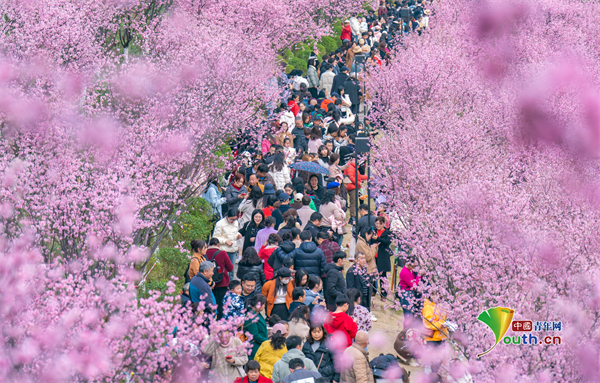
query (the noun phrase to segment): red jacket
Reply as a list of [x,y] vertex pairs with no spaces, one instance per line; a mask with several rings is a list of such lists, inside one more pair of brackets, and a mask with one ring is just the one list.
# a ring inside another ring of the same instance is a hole
[[326,318],[324,325],[324,327],[328,334],[332,334],[337,331],[344,333],[346,337],[347,343],[347,347],[351,346],[358,330],[357,325],[349,315],[344,312],[336,313],[332,313],[330,312]]
[[297,116],[299,112],[300,109],[298,105],[295,101],[291,100],[288,100],[288,106],[291,106],[290,111],[295,115],[293,116]]
[[[355,166],[354,164],[350,164],[348,168],[344,171],[344,175],[349,177],[351,183],[346,185],[347,190],[350,191],[354,190],[356,187],[356,177],[355,179],[356,171]],[[362,175],[359,170],[358,175],[359,185],[359,189],[362,184],[362,181],[366,180],[369,178],[366,176]]]
[[340,40],[345,40],[343,39],[351,40],[351,28],[349,24],[345,26],[344,27],[341,33]]
[[218,271],[223,274],[223,278],[220,282],[215,284],[215,287],[228,287],[230,280],[228,272],[232,272],[234,268],[228,255],[225,251],[213,248],[208,248],[206,255],[206,259],[215,263],[218,267]]
[[[263,375],[259,375],[259,377],[257,383],[273,383],[272,380],[262,376]],[[239,377],[233,382],[235,383],[249,383],[249,380],[247,376],[243,377],[243,378]]]

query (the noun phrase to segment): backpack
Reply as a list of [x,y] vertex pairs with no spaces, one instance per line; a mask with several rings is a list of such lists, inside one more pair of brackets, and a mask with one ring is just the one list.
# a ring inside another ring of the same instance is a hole
[[370,363],[371,369],[372,367],[374,378],[384,378],[386,370],[392,366],[395,367],[400,368],[397,360],[394,356],[390,354],[385,355],[381,353],[379,356],[373,359]]
[[[217,265],[215,268],[214,274],[212,278],[212,279],[214,283],[218,283],[222,281],[223,279],[223,273],[219,271],[220,269],[221,268]],[[222,252],[223,251],[217,251],[219,252],[215,252],[212,259],[207,259],[212,262],[216,257],[216,256]]]

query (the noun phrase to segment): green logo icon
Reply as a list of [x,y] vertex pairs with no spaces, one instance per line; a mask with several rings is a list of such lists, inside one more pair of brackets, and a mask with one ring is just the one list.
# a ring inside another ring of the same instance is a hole
[[478,358],[492,351],[503,337],[511,325],[515,310],[505,307],[495,307],[482,312],[478,317],[478,320],[486,324],[494,333],[496,340],[495,344],[491,348],[484,352],[477,355]]

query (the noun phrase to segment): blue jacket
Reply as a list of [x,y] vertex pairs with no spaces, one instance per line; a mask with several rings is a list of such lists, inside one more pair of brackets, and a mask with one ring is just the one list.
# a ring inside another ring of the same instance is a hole
[[320,277],[324,274],[325,270],[326,262],[323,252],[317,246],[314,242],[310,241],[311,242],[304,242],[296,249],[292,253],[292,257],[294,260],[294,269],[297,270],[303,269],[310,275],[316,275]]
[[198,273],[191,279],[190,284],[190,297],[192,303],[201,302],[205,302],[205,312],[211,312],[212,310],[209,305],[216,305],[216,301],[211,289],[208,284],[209,280],[205,278],[202,274]]

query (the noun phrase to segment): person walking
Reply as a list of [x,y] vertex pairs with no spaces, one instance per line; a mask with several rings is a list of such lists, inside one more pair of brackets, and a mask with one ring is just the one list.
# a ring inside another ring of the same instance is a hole
[[346,215],[340,205],[340,201],[336,200],[336,195],[334,190],[329,189],[324,193],[319,210],[323,217],[321,225],[327,231],[331,230],[333,233],[333,239],[340,245],[340,235],[343,240],[343,235],[346,224],[345,219]]
[[255,186],[250,188],[250,192],[241,202],[239,207],[239,211],[242,215],[239,221],[240,228],[252,219],[252,215],[255,210],[262,210],[263,206],[262,203],[263,195],[261,190],[259,186]]
[[360,290],[353,288],[347,290],[346,294],[349,300],[349,308],[347,313],[357,324],[358,330],[367,332],[371,330],[373,325],[373,321],[371,318],[371,314],[367,308],[361,305],[361,297],[362,295]]
[[272,379],[275,383],[282,382],[285,378],[291,374],[289,367],[290,360],[298,358],[301,359],[307,370],[317,372],[316,366],[314,365],[313,361],[306,357],[301,351],[302,345],[302,341],[300,337],[296,336],[289,336],[286,340],[287,353],[282,356],[281,360],[274,364]]
[[364,331],[359,331],[356,335],[356,342],[344,351],[344,355],[345,359],[352,361],[350,367],[342,371],[340,378],[342,382],[353,383],[375,383],[372,369],[369,362],[369,353],[366,349],[369,343],[369,335]]
[[220,280],[219,281],[215,274],[215,284],[213,288],[213,293],[218,306],[217,317],[219,320],[223,314],[223,298],[227,291],[230,280],[230,272],[232,272],[234,268],[227,253],[219,248],[219,240],[216,238],[211,238],[206,254],[207,260],[215,263]]
[[[356,170],[354,162],[349,162],[344,174],[348,178],[350,182],[346,184],[346,186],[348,193],[348,197],[349,207],[351,219],[351,224],[354,224],[356,217],[356,211],[357,201],[355,189],[358,187],[359,190],[362,186],[362,182],[368,179],[368,177],[363,175],[358,171],[358,181],[356,178]],[[340,154],[341,156],[341,149]]]
[[267,301],[264,295],[258,294],[251,298],[248,302],[248,307],[249,307],[243,327],[243,331],[252,335],[252,339],[250,342],[252,346],[250,357],[252,359],[254,358],[259,348],[267,339],[267,326],[265,318],[261,313],[263,310]]
[[271,234],[277,234],[277,230],[274,228],[276,221],[274,217],[266,217],[265,221],[264,219],[265,224],[264,228],[257,232],[255,241],[254,246],[255,250],[260,254],[261,248],[267,244],[268,239]]
[[262,293],[266,298],[266,313],[268,317],[274,314],[278,315],[283,320],[287,321],[289,316],[289,307],[293,300],[292,293],[295,286],[291,271],[287,268],[280,268],[274,276],[274,279],[266,282],[262,289]]
[[326,264],[325,258],[323,253],[312,240],[312,234],[308,231],[304,230],[300,235],[302,243],[291,255],[294,260],[294,270],[304,269],[309,275],[316,275],[320,276],[324,273]]
[[224,197],[226,198],[228,210],[233,209],[238,209],[242,201],[247,195],[248,192],[246,187],[244,184],[245,179],[245,175],[236,172],[233,182],[226,188]]
[[[370,277],[367,272],[365,254],[359,251],[355,256],[355,264],[349,268],[346,274],[346,285],[348,289],[356,289],[360,291],[363,298],[362,301],[365,308],[370,312],[371,304],[371,297],[373,289]],[[376,321],[375,315],[370,314],[371,318]]]
[[268,262],[268,260],[273,253],[279,246],[282,241],[278,234],[274,233],[270,234],[266,244],[263,246],[258,254],[259,258],[263,264],[265,278],[270,281],[273,277],[273,270],[271,266]]
[[415,271],[418,266],[418,259],[414,256],[409,256],[399,275],[399,279],[400,293],[399,297],[403,311],[404,323],[404,329],[412,328],[416,325],[413,322],[416,313],[421,312],[420,304],[421,294],[417,289],[420,279],[420,275]]
[[[228,254],[231,264],[235,265],[238,253],[238,249],[237,240],[243,237],[239,232],[239,227],[237,223],[238,217],[238,209],[230,209],[227,213],[227,217],[218,221],[213,232],[213,237],[217,239],[219,242],[220,249]],[[233,265],[231,270],[228,269],[229,275],[227,282],[225,286],[229,283],[229,280],[234,278]]]
[[271,335],[268,340],[264,341],[258,349],[254,356],[254,360],[260,363],[261,369],[260,374],[265,377],[271,379],[272,377],[274,365],[288,352],[285,344],[287,335],[287,329],[283,324],[278,323],[273,326]]
[[319,85],[319,78],[316,67],[316,58],[310,58],[308,61],[307,77],[308,83],[308,90],[311,94],[313,98],[317,98],[318,89]]
[[302,351],[306,357],[311,359],[317,368],[318,372],[329,381],[340,382],[340,376],[334,367],[334,356],[327,345],[327,339],[328,335],[322,323],[312,323],[307,340],[304,344]]
[[326,304],[329,311],[336,311],[336,298],[346,293],[346,283],[342,273],[346,259],[346,255],[343,251],[339,251],[333,254],[332,263],[326,265],[325,269],[326,273],[325,284],[326,288],[325,293]]
[[200,264],[198,273],[190,280],[190,299],[192,303],[192,308],[195,313],[203,302],[203,306],[202,312],[208,315],[213,313],[214,311],[212,306],[216,306],[216,300],[211,288],[214,283],[211,278],[213,277],[215,266],[213,262],[205,261]]
[[245,251],[238,265],[237,276],[241,281],[244,276],[254,275],[256,283],[255,290],[261,291],[263,286],[267,280],[265,276],[263,263],[259,257],[256,251],[253,247],[248,247]]
[[276,190],[283,190],[286,184],[291,183],[290,170],[285,163],[284,155],[279,154],[274,157],[273,162],[269,168],[269,174],[272,178],[275,183],[274,186]]
[[188,276],[186,279],[186,283],[198,273],[200,264],[206,260],[207,245],[205,241],[201,240],[192,240],[190,243],[191,249],[193,254],[188,267]]
[[375,221],[376,233],[374,240],[379,246],[377,248],[376,263],[379,275],[378,282],[381,299],[384,300],[387,296],[387,292],[384,288],[382,279],[387,278],[387,273],[391,271],[391,259],[392,253],[390,247],[392,240],[391,232],[385,226],[385,217],[377,217]]
[[215,335],[203,349],[203,353],[207,356],[211,358],[210,369],[213,379],[224,382],[233,382],[235,379],[243,376],[243,371],[242,367],[248,362],[248,356],[245,352],[240,339],[232,335],[231,331],[222,331]]
[[250,221],[245,223],[239,231],[239,232],[243,237],[244,239],[242,247],[243,254],[249,247],[254,247],[256,240],[257,235],[259,231],[265,227],[265,219],[264,214],[261,210],[257,209],[252,212]]
[[[344,294],[336,297],[336,309],[334,312],[330,312],[326,317],[324,327],[329,334],[333,335],[337,332],[341,333],[346,339],[342,349],[351,346],[353,340],[356,336],[358,330],[357,325],[347,313],[349,306],[349,298]],[[338,352],[342,350],[334,350]]]

